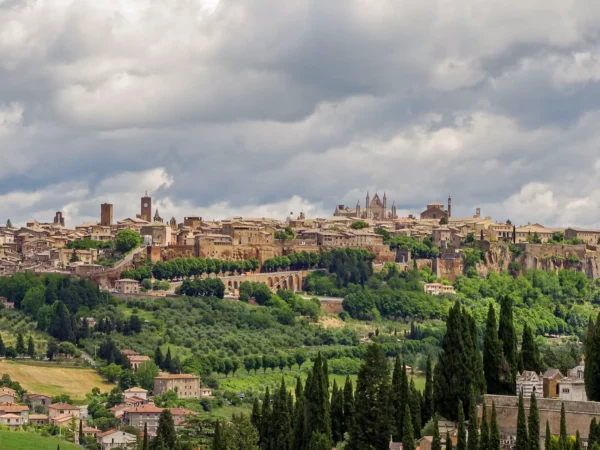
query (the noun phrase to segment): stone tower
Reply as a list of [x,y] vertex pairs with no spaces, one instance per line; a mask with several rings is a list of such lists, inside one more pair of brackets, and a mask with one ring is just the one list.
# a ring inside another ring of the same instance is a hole
[[383,213],[381,218],[384,219],[388,218],[387,217],[387,198],[386,193],[384,190],[383,201]]
[[113,216],[113,204],[104,203],[102,204],[101,205],[101,216],[100,225],[103,226],[112,226]]
[[152,214],[151,212],[152,208],[152,204],[151,197],[148,196],[147,192],[146,192],[144,197],[141,198],[141,211],[140,218],[145,221],[150,222],[152,219]]
[[393,219],[397,219],[397,212],[396,208],[395,201],[393,201],[391,209],[391,218]]
[[163,220],[159,213],[158,209],[157,208],[154,216],[153,221],[162,223],[163,221]]
[[447,208],[448,214],[449,219],[451,216],[451,196],[449,196],[448,199],[448,210]]
[[357,200],[356,209],[356,218],[361,218],[361,208],[359,200]]
[[62,212],[58,211],[59,212],[56,212],[54,219],[54,224],[63,226],[64,228],[65,224],[64,217],[63,218]]
[[369,192],[367,192],[366,198],[366,202],[365,209],[366,207],[367,211],[370,206],[370,197]]

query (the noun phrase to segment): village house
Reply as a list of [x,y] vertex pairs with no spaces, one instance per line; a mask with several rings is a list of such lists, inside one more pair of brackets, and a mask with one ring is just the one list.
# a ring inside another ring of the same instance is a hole
[[210,388],[200,388],[199,390],[200,398],[213,398],[212,391],[212,389]]
[[129,293],[140,293],[140,284],[137,280],[127,279],[121,279],[115,281],[115,289],[119,292],[128,294]]
[[154,395],[162,395],[167,392],[174,391],[177,393],[179,398],[200,398],[200,377],[188,374],[171,374],[167,375],[162,375],[154,378],[154,387],[153,391]]
[[18,415],[10,413],[6,414],[4,414],[0,415],[0,424],[10,427],[10,429],[13,429],[22,426],[24,422],[22,417]]
[[51,397],[43,394],[28,393],[24,395],[24,400],[30,407],[32,411],[39,411],[48,412],[48,408],[51,403]]
[[566,228],[565,231],[565,240],[580,239],[585,243],[589,245],[594,246],[600,244],[600,230],[585,229],[577,228]]
[[3,388],[0,388],[0,403],[16,403],[17,399],[16,391],[10,388],[5,387],[1,387]]
[[27,406],[21,405],[14,403],[0,403],[0,414],[13,414],[18,416],[22,418],[24,424],[28,423],[29,417],[29,409]]
[[55,403],[48,406],[49,418],[53,419],[59,416],[67,415],[77,417],[75,418],[80,418],[80,412],[81,414],[80,408],[76,406],[63,403]]
[[123,423],[134,427],[141,431],[143,431],[145,425],[147,425],[148,435],[155,435],[158,425],[159,417],[163,409],[158,407],[153,404],[148,404],[142,406],[123,409]]
[[128,389],[123,392],[123,395],[125,399],[133,397],[139,398],[144,400],[148,399],[147,398],[148,391],[142,388],[138,387],[133,387]]
[[543,396],[543,376],[541,373],[539,375],[532,371],[525,371],[521,374],[517,372],[516,380],[516,384],[517,392],[522,394],[526,398],[530,397],[534,393],[539,397],[541,392]]
[[49,419],[48,415],[42,414],[30,414],[29,417],[29,424],[35,426],[39,428],[49,424]]
[[127,357],[130,363],[131,367],[134,372],[138,369],[141,364],[151,361],[151,360],[148,356],[144,355],[128,355]]
[[425,293],[432,295],[451,294],[456,294],[455,288],[451,285],[445,285],[441,283],[424,283],[424,289]]
[[100,445],[101,450],[110,450],[118,448],[123,450],[128,449],[135,449],[137,445],[137,438],[135,435],[121,431],[115,430],[113,429],[97,435],[97,440]]
[[97,437],[101,432],[102,431],[93,427],[83,427],[82,430],[84,436],[87,437],[93,437],[95,440]]
[[9,302],[6,297],[0,297],[0,301],[5,309],[14,309],[14,302]]

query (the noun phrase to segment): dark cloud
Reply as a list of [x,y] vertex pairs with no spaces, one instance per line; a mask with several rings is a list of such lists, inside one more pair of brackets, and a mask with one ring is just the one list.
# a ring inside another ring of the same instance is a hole
[[376,0],[317,1],[209,0],[130,2],[107,0],[101,2],[0,0],[0,215],[21,223],[29,219],[50,220],[50,213],[61,208],[71,223],[98,218],[100,202],[113,201],[117,218],[136,214],[143,191],[150,190],[164,217],[203,214],[210,217],[271,214],[282,218],[295,209],[322,216],[332,213],[334,204],[364,202],[365,192],[385,191],[400,209],[418,212],[425,203],[452,195],[454,214],[472,215],[476,206],[499,220],[569,225],[600,226],[594,211],[600,202],[597,99],[600,87],[600,5],[590,0],[570,2],[534,0],[508,8],[505,2],[467,0],[459,2]]

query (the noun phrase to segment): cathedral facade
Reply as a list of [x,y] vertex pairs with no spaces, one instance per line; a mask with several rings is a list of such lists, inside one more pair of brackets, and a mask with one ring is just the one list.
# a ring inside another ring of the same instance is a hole
[[343,205],[337,205],[333,215],[335,216],[359,219],[386,220],[396,219],[397,217],[395,201],[393,202],[390,210],[388,212],[387,201],[387,197],[385,191],[382,199],[376,194],[371,200],[369,193],[367,192],[365,204],[364,208],[362,208],[358,200],[355,208],[350,208]]

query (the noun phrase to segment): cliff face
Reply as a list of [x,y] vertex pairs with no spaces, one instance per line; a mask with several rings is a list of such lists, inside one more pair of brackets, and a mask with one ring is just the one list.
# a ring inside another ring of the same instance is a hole
[[521,272],[532,269],[558,272],[563,269],[573,270],[583,272],[590,278],[595,279],[600,277],[600,254],[595,251],[587,250],[585,245],[563,245],[541,244],[517,244],[516,247],[520,248],[522,253],[518,256],[513,255],[508,244],[504,243],[491,243],[484,256],[484,261],[475,267],[481,276],[486,276],[491,272],[509,271],[512,260],[519,263]]

